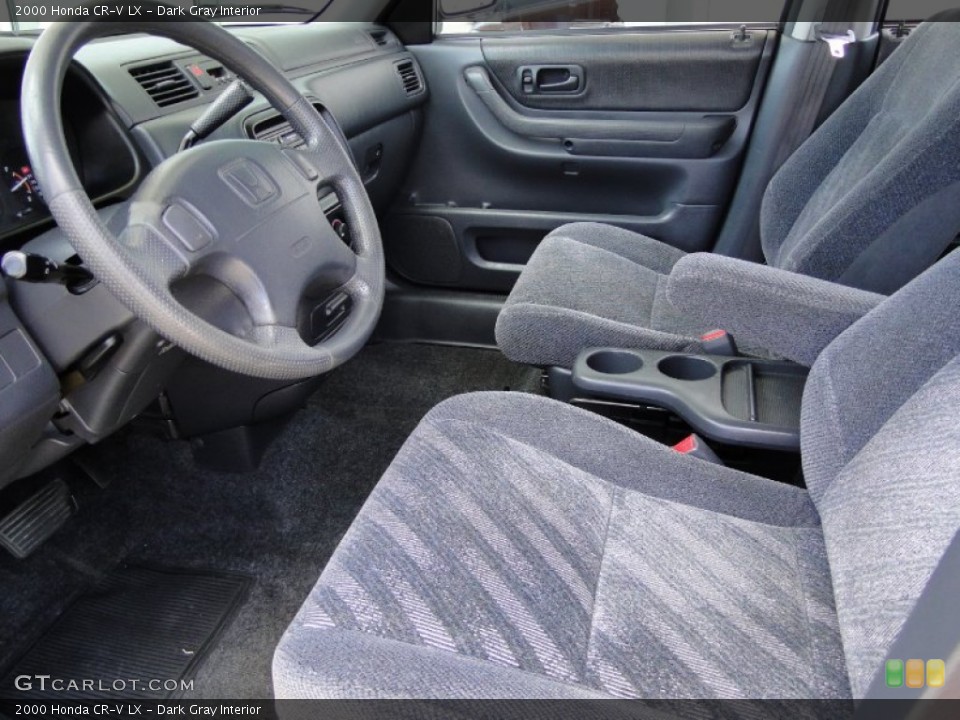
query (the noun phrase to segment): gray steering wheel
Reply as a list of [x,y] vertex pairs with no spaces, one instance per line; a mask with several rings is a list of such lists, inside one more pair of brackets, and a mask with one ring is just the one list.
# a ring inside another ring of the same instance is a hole
[[[96,22],[55,23],[41,34],[27,62],[22,89],[22,121],[27,150],[50,212],[91,271],[123,304],[165,338],[197,357],[230,371],[277,380],[296,380],[324,373],[353,356],[366,343],[379,317],[384,295],[384,261],[376,214],[344,143],[278,69],[251,48],[213,23],[142,22],[120,24]],[[94,38],[128,32],[146,32],[179,41],[223,63],[264,96],[306,142],[297,151],[253,140],[225,140],[202,144],[167,159],[151,171],[124,210],[107,225],[98,216],[75,171],[64,134],[60,106],[63,79],[75,51]],[[248,316],[241,328],[227,332],[184,306],[182,288],[197,276],[207,276],[226,286],[242,303]],[[350,316],[333,336],[313,346],[296,329],[302,324],[305,297],[319,298],[340,291],[350,299]],[[339,197],[355,243],[349,248],[327,222],[316,198],[320,186],[331,187]]]

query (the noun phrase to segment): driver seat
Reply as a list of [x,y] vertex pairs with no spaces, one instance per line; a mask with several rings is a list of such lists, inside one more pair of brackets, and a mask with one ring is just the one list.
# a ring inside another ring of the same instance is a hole
[[349,529],[276,651],[273,668],[276,695],[287,698],[864,698],[889,654],[960,527],[960,253],[954,253],[884,302],[832,342],[815,363],[802,401],[802,458],[808,490],[780,484],[674,452],[607,419],[542,397],[488,392],[452,398],[430,412],[405,444]]

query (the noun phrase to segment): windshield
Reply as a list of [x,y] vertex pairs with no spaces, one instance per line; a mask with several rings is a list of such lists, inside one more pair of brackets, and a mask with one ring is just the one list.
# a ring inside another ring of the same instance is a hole
[[99,19],[117,21],[139,17],[146,19],[163,16],[172,19],[193,19],[213,21],[219,24],[272,24],[309,22],[316,19],[332,4],[333,0],[294,0],[290,4],[275,2],[258,2],[254,0],[165,0],[161,5],[148,2],[119,5],[94,5],[85,0],[42,0],[26,5],[19,0],[5,0],[0,6],[0,32],[27,33],[39,33],[54,22],[87,19]]

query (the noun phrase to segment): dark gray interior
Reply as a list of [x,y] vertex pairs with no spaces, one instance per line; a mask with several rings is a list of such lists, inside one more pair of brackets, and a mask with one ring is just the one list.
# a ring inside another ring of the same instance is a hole
[[[925,618],[942,617],[948,542],[955,531],[956,257],[948,246],[959,231],[957,33],[932,33],[915,18],[885,22],[879,0],[789,2],[781,21],[631,27],[525,22],[442,36],[412,3],[371,1],[364,21],[160,28],[155,23],[96,29],[76,24],[42,34],[0,35],[0,680],[21,666],[41,639],[113,578],[139,571],[236,579],[197,660],[176,671],[195,680],[188,698],[370,697],[893,697],[876,679],[882,651],[920,657]],[[814,273],[797,260],[792,225],[826,238]],[[844,59],[833,60],[820,36],[834,25],[852,28]],[[865,183],[820,161],[814,145],[836,160],[856,154]],[[848,217],[833,206],[850,185],[868,212]],[[514,354],[502,331],[520,305],[536,312],[512,328]],[[601,322],[573,327],[557,308]],[[892,561],[900,551],[922,558],[915,567]],[[840,3],[855,22],[829,20]],[[740,662],[736,678],[715,668]],[[122,616],[141,632],[134,607]]]
[[[960,393],[960,342],[955,336],[960,255],[952,254],[831,341],[812,369],[802,400],[801,430],[806,489],[788,487],[671,450],[590,413],[542,397],[492,392],[458,396],[434,408],[405,443],[349,529],[275,652],[274,685],[280,698],[556,698],[560,699],[781,698],[855,699],[939,696],[941,684],[883,682],[890,651],[926,598],[950,590],[933,576],[954,570],[960,503],[955,490],[960,459],[953,449],[960,436],[954,405]],[[926,649],[906,641],[915,652],[951,655],[958,636],[947,630]],[[893,348],[885,343],[892,332],[907,341]]]

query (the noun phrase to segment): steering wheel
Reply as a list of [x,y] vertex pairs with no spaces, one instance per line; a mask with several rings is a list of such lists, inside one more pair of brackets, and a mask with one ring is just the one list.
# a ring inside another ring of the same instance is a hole
[[[91,271],[134,314],[168,340],[201,359],[233,372],[277,380],[303,379],[327,372],[354,355],[366,343],[379,317],[384,295],[384,265],[381,240],[375,213],[345,143],[289,81],[267,59],[213,23],[144,21],[132,23],[75,22],[51,24],[40,36],[27,62],[22,89],[22,123],[28,153],[50,212]],[[150,172],[124,210],[107,225],[98,216],[75,171],[64,133],[59,103],[65,73],[75,52],[93,38],[140,31],[179,41],[223,63],[264,96],[306,142],[299,150],[284,149],[273,143],[248,140],[224,140],[202,144],[168,158]],[[184,304],[185,288],[199,275],[223,284],[241,301],[247,315],[240,327],[225,331]],[[331,337],[313,346],[298,329],[311,312],[323,312],[323,299],[339,292],[348,298],[349,316]],[[351,229],[354,247],[348,247],[326,220],[317,198],[320,186],[335,190]]]

